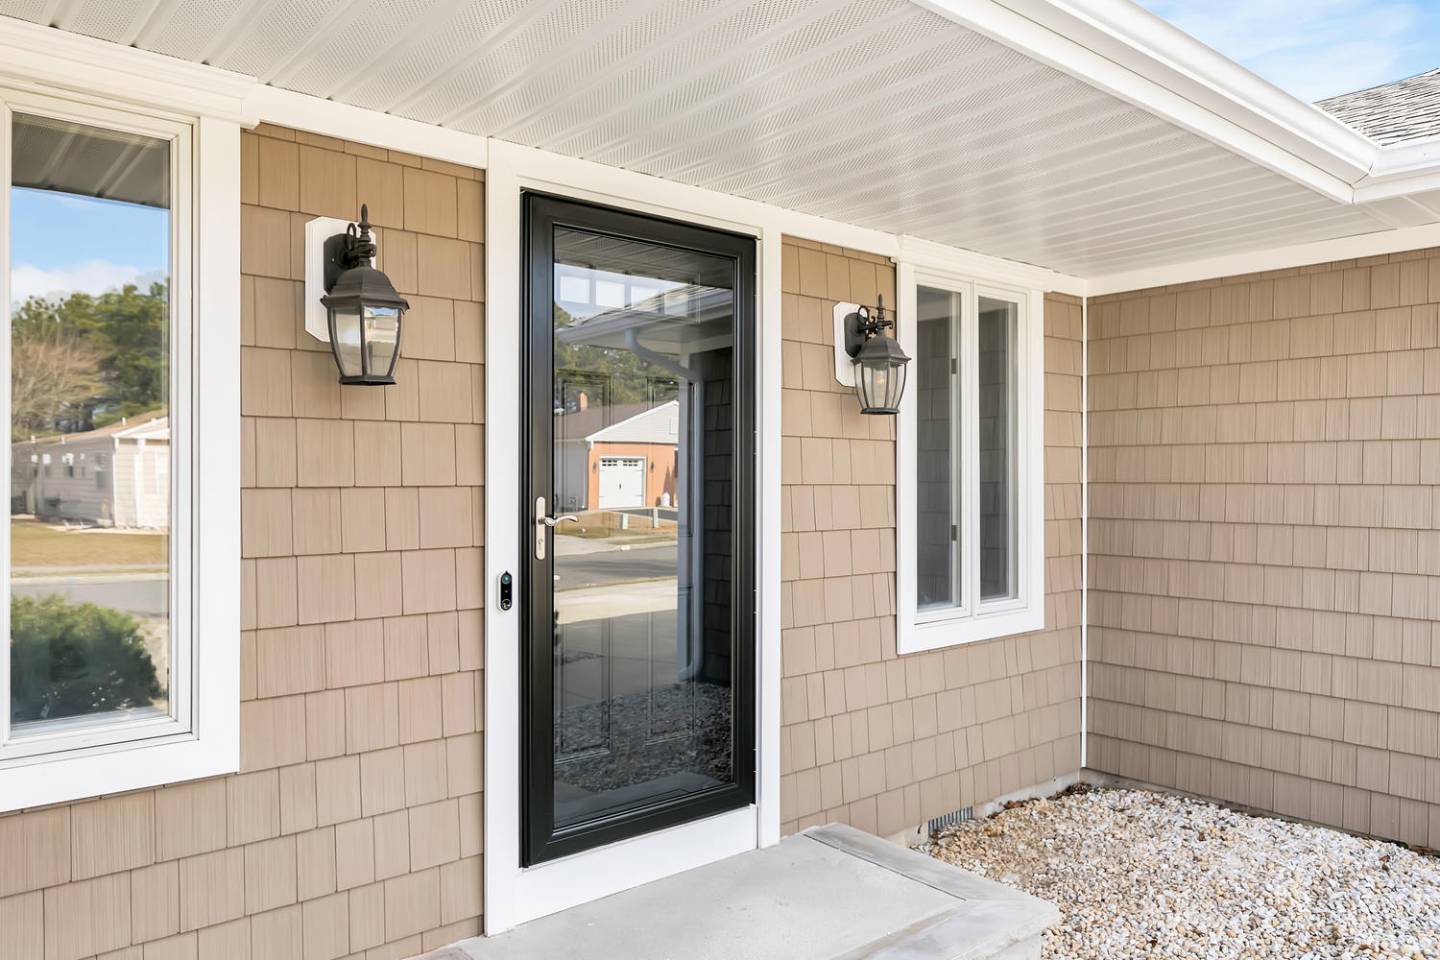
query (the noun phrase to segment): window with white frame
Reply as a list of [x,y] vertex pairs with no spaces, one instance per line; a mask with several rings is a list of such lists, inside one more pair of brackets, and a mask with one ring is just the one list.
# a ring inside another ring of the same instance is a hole
[[[0,168],[9,184],[0,198],[0,287],[9,325],[0,350],[11,387],[0,396],[11,426],[9,485],[10,521],[0,528],[0,558],[6,568],[0,665],[0,811],[232,770],[238,757],[238,703],[226,703],[238,662],[238,638],[213,630],[201,650],[196,586],[200,535],[198,445],[201,423],[215,430],[208,442],[238,444],[238,430],[217,419],[234,387],[234,375],[217,374],[203,417],[197,386],[203,365],[196,332],[195,274],[222,267],[212,259],[203,271],[193,238],[198,176],[193,122],[0,89]],[[238,609],[238,582],[212,585],[221,598],[206,610],[213,615]],[[208,528],[215,551],[231,547],[230,524]],[[123,439],[141,423],[146,430],[142,445]],[[216,200],[231,191],[220,181],[205,195]],[[234,503],[227,491],[216,490],[214,507]],[[36,471],[30,465],[54,461],[65,469]]]
[[1037,629],[1043,627],[1043,307],[1041,293],[927,272],[901,263],[900,339],[915,348],[910,392],[902,401],[898,437],[897,546],[900,653],[914,652]]

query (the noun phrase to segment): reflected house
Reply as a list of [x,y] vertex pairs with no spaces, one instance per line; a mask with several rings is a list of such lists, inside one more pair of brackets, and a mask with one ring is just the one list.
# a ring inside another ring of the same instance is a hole
[[587,502],[600,510],[644,508],[671,508],[679,506],[677,486],[679,470],[679,400],[673,400],[637,414],[587,436]]
[[[645,401],[613,404],[603,400],[611,392],[608,380],[583,371],[569,370],[557,373],[557,391],[563,399],[557,405],[554,424],[554,480],[557,508],[570,513],[586,512],[600,509],[590,483],[590,438],[610,427],[647,412],[668,398],[653,397]],[[650,394],[658,393],[655,387],[667,388],[668,396],[674,395],[673,383],[666,381],[662,384],[647,384]]]
[[156,411],[89,431],[36,438],[11,445],[12,514],[32,514],[43,520],[77,522],[109,527],[164,530],[169,526],[169,422],[165,411]]
[[[703,451],[685,443],[686,424],[696,437],[704,434],[702,414],[706,404],[729,404],[728,378],[733,342],[733,290],[706,284],[679,284],[633,303],[585,316],[575,316],[569,325],[555,329],[556,343],[576,347],[597,347],[629,353],[668,378],[645,376],[648,402],[606,403],[617,391],[610,375],[556,370],[562,395],[556,409],[555,434],[556,447],[555,482],[558,503],[567,510],[597,510],[678,506],[686,499],[685,475],[704,476]],[[706,397],[707,385],[722,392]]]
[[[625,305],[585,315],[567,310],[571,320],[554,328],[555,346],[584,361],[585,370],[556,369],[555,490],[567,510],[659,509],[677,524],[672,587],[657,591],[647,582],[610,584],[601,602],[567,591],[581,576],[572,573],[572,557],[556,556],[558,678],[562,696],[556,707],[557,810],[567,817],[615,791],[681,789],[706,780],[695,772],[728,769],[732,664],[730,590],[733,557],[729,504],[733,470],[729,439],[735,338],[734,294],[729,276],[695,277],[695,269],[682,261],[669,271],[656,263],[635,264],[649,285],[668,272],[713,282],[681,282]],[[619,259],[626,246],[618,242],[598,260]],[[654,782],[651,768],[675,770]],[[609,553],[621,565],[629,554]]]

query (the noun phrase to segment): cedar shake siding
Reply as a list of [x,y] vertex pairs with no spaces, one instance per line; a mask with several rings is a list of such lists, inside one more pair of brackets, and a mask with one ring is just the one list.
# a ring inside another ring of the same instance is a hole
[[854,392],[834,381],[832,308],[837,301],[896,303],[894,266],[884,257],[788,238],[783,249],[782,552],[782,655],[781,820],[784,834],[827,821],[842,821],[887,836],[938,816],[1073,772],[1079,765],[1080,688],[1081,310],[1078,299],[1050,296],[1045,305],[1046,630],[902,657],[896,655],[894,418],[861,415]]
[[[481,904],[481,574],[483,383],[482,178],[474,170],[263,125],[242,139],[242,638],[241,773],[231,776],[0,816],[0,953],[2,960],[159,960],[401,958],[477,933]],[[329,349],[303,332],[303,225],[313,215],[354,218],[362,201],[377,225],[382,266],[411,303],[395,388],[340,387]]]
[[1104,771],[1343,828],[1430,846],[1440,845],[1440,515],[1435,485],[1440,482],[1440,251],[1430,250],[1097,298],[1090,302],[1090,720],[1089,763]]

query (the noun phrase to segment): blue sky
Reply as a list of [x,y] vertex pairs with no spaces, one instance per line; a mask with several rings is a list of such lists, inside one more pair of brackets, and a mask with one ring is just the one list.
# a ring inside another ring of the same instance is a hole
[[12,188],[12,239],[11,300],[19,303],[31,295],[50,296],[79,291],[97,294],[135,281],[143,284],[167,274],[169,214],[166,210],[47,191]]
[[1141,4],[1222,53],[1303,100],[1311,101],[1401,79],[1440,65],[1440,0],[1140,0]]

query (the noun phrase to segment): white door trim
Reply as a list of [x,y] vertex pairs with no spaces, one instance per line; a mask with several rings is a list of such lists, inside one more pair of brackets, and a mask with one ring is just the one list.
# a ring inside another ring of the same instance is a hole
[[[486,215],[487,459],[485,658],[484,925],[487,934],[737,853],[778,842],[780,831],[779,774],[780,704],[780,251],[784,222],[777,215],[737,221],[736,198],[496,141],[489,144]],[[522,190],[527,188],[755,235],[759,241],[757,291],[757,436],[756,802],[751,806],[527,868],[521,868],[520,684],[522,619],[518,601],[508,612],[498,609],[498,580],[504,570],[518,576],[525,566],[518,516],[521,476],[512,465],[521,463],[520,383],[522,279]]]

